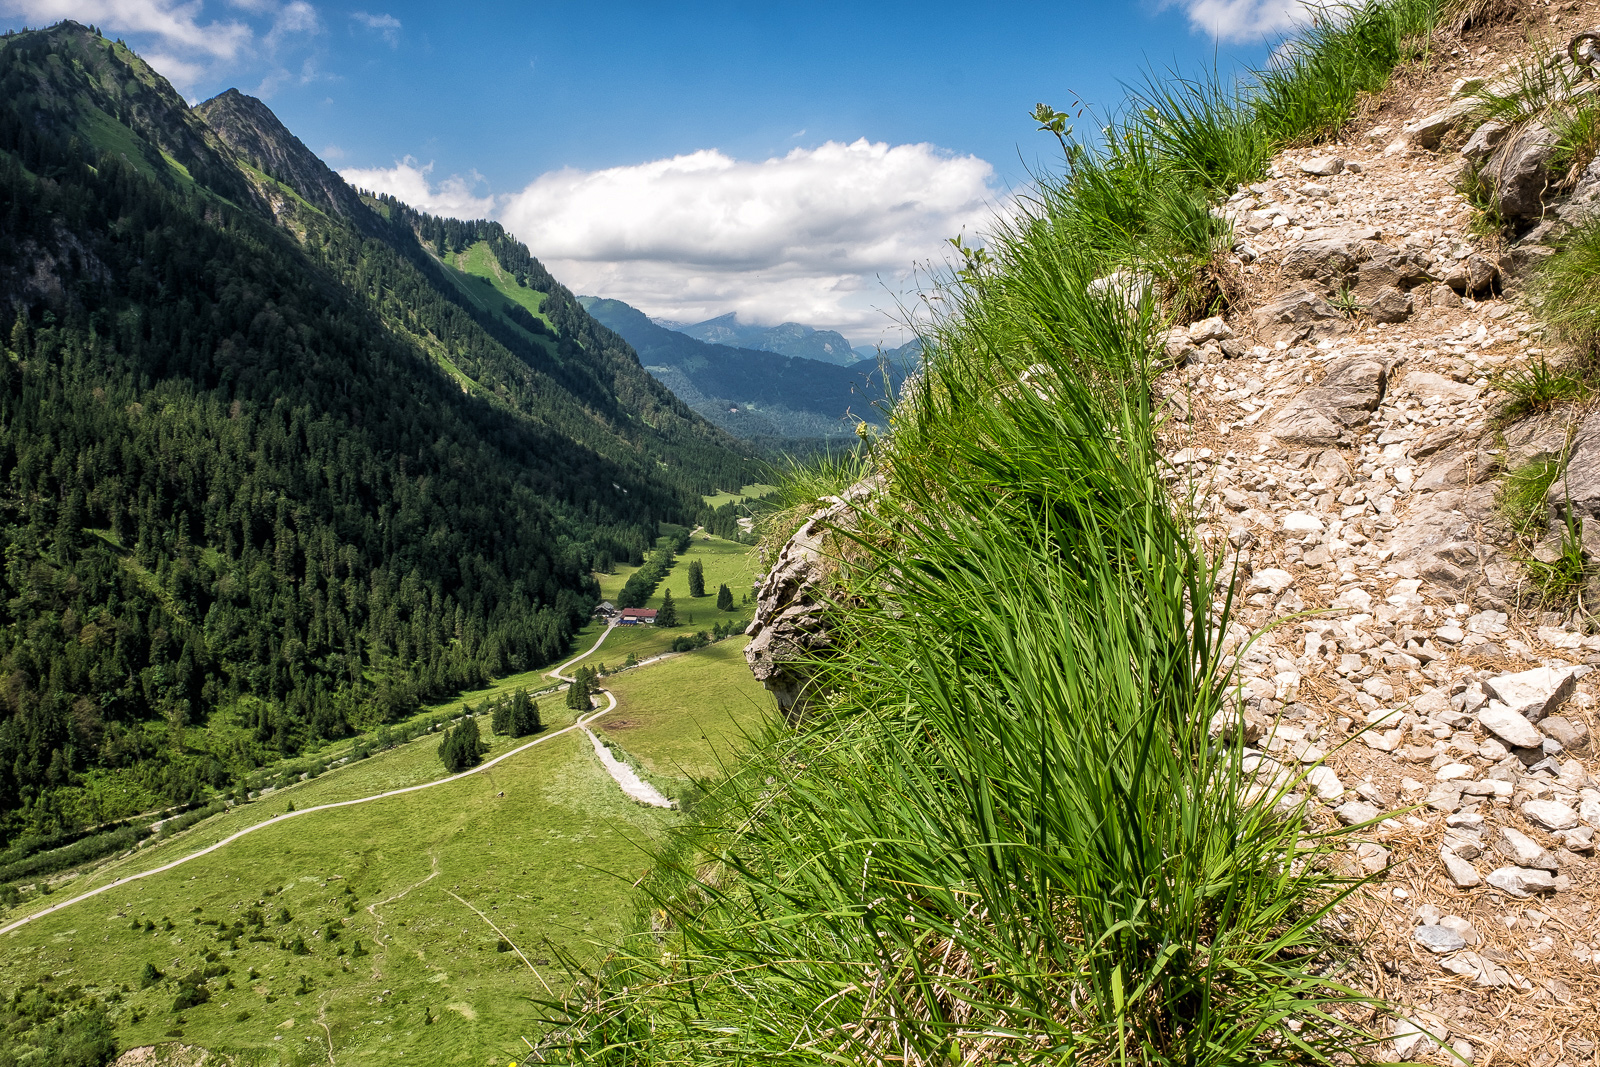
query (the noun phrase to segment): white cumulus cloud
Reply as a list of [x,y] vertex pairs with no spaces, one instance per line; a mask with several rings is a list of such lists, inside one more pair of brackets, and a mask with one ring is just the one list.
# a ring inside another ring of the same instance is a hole
[[1307,21],[1313,9],[1323,5],[1302,0],[1180,0],[1192,26],[1220,40],[1233,41],[1257,40],[1287,32]]
[[354,187],[392,195],[415,208],[433,214],[464,219],[484,218],[490,216],[495,200],[489,196],[476,196],[473,190],[483,183],[482,177],[474,172],[468,176],[452,175],[435,184],[429,180],[434,163],[419,166],[414,158],[408,156],[389,168],[353,168],[341,170],[340,175]]
[[254,33],[249,26],[236,20],[202,22],[203,3],[194,0],[0,0],[0,13],[26,18],[32,25],[41,26],[69,19],[96,25],[114,35],[151,34],[173,51],[218,59],[232,59],[250,44]]
[[978,157],[952,154],[929,144],[888,145],[861,140],[848,144],[832,142],[758,162],[739,161],[715,149],[598,171],[561,170],[543,175],[503,202],[498,217],[573,290],[621,299],[656,316],[690,321],[735,310],[747,321],[767,323],[790,320],[838,329],[863,344],[883,334],[898,300],[911,290],[916,265],[944,260],[946,238],[985,230],[995,214],[993,166]]

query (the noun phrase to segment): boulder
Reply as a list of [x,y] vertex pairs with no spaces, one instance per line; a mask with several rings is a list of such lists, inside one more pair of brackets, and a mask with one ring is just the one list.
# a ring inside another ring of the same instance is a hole
[[1402,322],[1409,318],[1414,309],[1414,301],[1410,294],[1395,287],[1389,286],[1380,290],[1371,303],[1367,305],[1367,313],[1374,321],[1384,323],[1395,323]]
[[1575,225],[1600,214],[1600,156],[1596,156],[1580,175],[1570,197],[1556,208],[1556,214],[1566,224]]
[[1499,275],[1498,267],[1477,253],[1472,253],[1457,262],[1445,275],[1445,284],[1455,292],[1467,295],[1482,293],[1490,288]]
[[1085,288],[1089,295],[1114,300],[1130,310],[1134,309],[1149,298],[1153,290],[1154,278],[1146,272],[1125,269],[1115,271],[1104,277],[1093,279]]
[[1462,122],[1478,106],[1474,98],[1463,98],[1449,104],[1444,108],[1416,120],[1403,127],[1398,143],[1431,150],[1438,147],[1444,136]]
[[[1577,667],[1552,668],[1540,667],[1528,671],[1501,675],[1488,679],[1484,683],[1493,697],[1501,702],[1510,711],[1524,718],[1530,723],[1537,723],[1551,713],[1575,692],[1577,679],[1585,670]],[[1520,742],[1527,746],[1538,742]]]
[[1550,181],[1549,162],[1558,142],[1558,133],[1541,122],[1532,121],[1507,139],[1491,156],[1480,177],[1486,184],[1502,218],[1513,223],[1539,218],[1544,212],[1543,196]]
[[1323,447],[1336,444],[1344,431],[1365,425],[1381,403],[1386,391],[1390,364],[1372,355],[1354,355],[1330,362],[1320,384],[1302,392],[1279,413],[1268,427],[1268,432],[1279,442]]
[[1433,260],[1424,253],[1414,249],[1394,248],[1375,243],[1368,248],[1369,255],[1358,264],[1353,293],[1358,299],[1369,303],[1386,289],[1396,288],[1408,291],[1432,279]]
[[1486,158],[1501,144],[1510,128],[1508,124],[1495,121],[1488,121],[1479,126],[1460,150],[1460,154],[1472,162],[1477,162]]
[[781,712],[792,725],[804,717],[812,671],[809,661],[830,651],[832,643],[826,619],[826,589],[830,574],[824,549],[834,531],[851,528],[858,508],[882,489],[882,476],[873,476],[851,487],[838,497],[830,498],[783,547],[759,589],[754,617],[746,632],[751,638],[744,655],[755,678],[774,694]]
[[1318,333],[1343,333],[1349,330],[1350,324],[1339,311],[1318,294],[1307,290],[1298,290],[1283,294],[1256,311],[1254,317],[1259,330],[1270,339],[1293,342],[1307,339]]
[[1454,403],[1469,402],[1477,399],[1482,390],[1471,384],[1457,382],[1451,378],[1441,374],[1423,371],[1414,371],[1407,374],[1396,388],[1398,393],[1425,401],[1433,396]]
[[1600,410],[1587,415],[1573,440],[1564,477],[1552,484],[1546,500],[1560,518],[1566,518],[1569,505],[1576,518],[1584,522],[1586,527],[1600,529]]

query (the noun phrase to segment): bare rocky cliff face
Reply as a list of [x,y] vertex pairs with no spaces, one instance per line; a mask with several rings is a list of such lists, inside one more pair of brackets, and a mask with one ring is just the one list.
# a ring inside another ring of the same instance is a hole
[[[1279,155],[1268,176],[1216,208],[1234,223],[1246,298],[1223,317],[1173,328],[1165,338],[1172,367],[1156,384],[1174,417],[1168,451],[1174,487],[1195,490],[1201,539],[1239,565],[1241,604],[1230,636],[1236,651],[1250,632],[1267,631],[1241,655],[1238,696],[1259,774],[1296,784],[1316,820],[1371,825],[1347,853],[1350,874],[1373,877],[1340,916],[1372,939],[1373,989],[1408,1006],[1410,1022],[1392,1035],[1394,1056],[1443,1062],[1492,1058],[1540,1066],[1589,1061],[1600,1046],[1600,858],[1600,763],[1595,750],[1600,589],[1592,579],[1577,600],[1542,602],[1498,508],[1503,473],[1543,459],[1566,465],[1547,498],[1548,533],[1532,554],[1550,559],[1573,512],[1591,561],[1600,559],[1600,412],[1579,401],[1510,422],[1498,417],[1509,397],[1495,387],[1505,373],[1567,358],[1524,306],[1523,287],[1565,228],[1600,210],[1600,162],[1567,177],[1553,173],[1550,130],[1536,120],[1517,126],[1471,121],[1470,89],[1528,63],[1558,70],[1582,93],[1596,91],[1587,68],[1600,33],[1571,37],[1600,18],[1600,7],[1528,9],[1571,47],[1528,53],[1525,24],[1470,41],[1392,88],[1344,142]],[[830,501],[785,549],[761,590],[750,663],[793,718],[806,676],[789,659],[827,646],[815,554],[824,530],[849,509]],[[1474,181],[1511,226],[1509,241],[1476,234],[1464,189]]]
[[[287,185],[306,201],[326,213],[352,221],[365,231],[372,232],[379,222],[354,189],[291,133],[262,101],[232,88],[197,106],[194,111],[219,138],[256,169]],[[270,190],[261,191],[270,198]]]

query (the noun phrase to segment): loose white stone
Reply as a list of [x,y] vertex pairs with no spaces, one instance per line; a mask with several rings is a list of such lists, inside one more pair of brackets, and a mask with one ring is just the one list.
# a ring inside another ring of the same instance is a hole
[[1440,781],[1448,781],[1468,777],[1473,773],[1473,768],[1467,764],[1453,763],[1440,768],[1436,773],[1436,779]]
[[1308,512],[1294,512],[1285,516],[1282,522],[1282,528],[1285,532],[1302,536],[1313,533],[1318,533],[1324,531],[1324,525],[1320,519]]
[[1475,928],[1469,921],[1461,917],[1452,914],[1442,916],[1437,920],[1437,925],[1453,931],[1461,937],[1467,945],[1477,944],[1480,938]]
[[1306,776],[1307,783],[1317,794],[1322,800],[1335,800],[1344,793],[1345,788],[1335,772],[1325,765],[1312,768]]
[[1557,668],[1541,667],[1528,671],[1503,675],[1487,680],[1486,684],[1493,696],[1514,712],[1533,722],[1538,722],[1571,696],[1583,669],[1576,667]]
[[1293,576],[1285,570],[1273,568],[1267,568],[1254,572],[1246,587],[1246,594],[1266,592],[1276,596],[1293,583]]
[[1554,858],[1536,841],[1512,827],[1501,827],[1499,839],[1496,844],[1496,849],[1507,858],[1520,867],[1536,867],[1554,871],[1556,866]]
[[1457,932],[1438,925],[1429,925],[1416,928],[1414,935],[1415,939],[1430,951],[1439,954],[1456,952],[1466,947],[1467,943]]
[[1530,800],[1521,805],[1521,812],[1531,821],[1547,830],[1554,831],[1566,830],[1576,826],[1579,820],[1576,812],[1566,805],[1555,801],[1541,800]]
[[1497,869],[1487,876],[1486,881],[1489,886],[1517,898],[1528,898],[1538,893],[1555,891],[1554,877],[1547,871],[1508,866]]
[[1440,857],[1453,884],[1458,888],[1472,888],[1482,884],[1482,879],[1474,867],[1470,862],[1448,853],[1444,853]]
[[1382,813],[1375,805],[1362,801],[1349,801],[1335,809],[1335,813],[1341,821],[1347,825],[1354,825],[1372,822],[1380,818]]
[[1490,732],[1514,747],[1537,747],[1543,742],[1543,734],[1523,716],[1492,700],[1488,707],[1478,713],[1479,722]]

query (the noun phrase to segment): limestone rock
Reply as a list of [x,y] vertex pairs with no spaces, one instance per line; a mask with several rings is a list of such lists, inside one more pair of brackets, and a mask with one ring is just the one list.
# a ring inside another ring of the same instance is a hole
[[1521,811],[1530,821],[1549,831],[1558,831],[1571,829],[1578,824],[1578,814],[1565,804],[1549,800],[1532,800],[1522,804]]
[[811,671],[805,661],[829,650],[832,644],[825,618],[827,569],[824,559],[824,545],[831,530],[850,527],[856,508],[880,491],[883,479],[877,475],[856,484],[815,513],[779,552],[778,558],[758,589],[755,615],[746,632],[751,637],[744,654],[753,674],[776,698],[780,709],[790,723],[798,722],[804,714]]
[[1469,862],[1449,853],[1441,854],[1441,860],[1453,884],[1458,888],[1472,888],[1482,884],[1482,879],[1473,865]]
[[1489,874],[1485,880],[1487,885],[1520,899],[1530,897],[1538,893],[1549,893],[1555,890],[1554,878],[1548,871],[1509,866],[1500,868]]
[[1471,98],[1464,98],[1449,104],[1444,108],[1429,114],[1403,127],[1400,140],[1405,144],[1431,150],[1437,148],[1444,136],[1462,122],[1474,109],[1477,102]]
[[1372,822],[1381,818],[1382,812],[1375,806],[1367,802],[1351,800],[1335,809],[1335,815],[1346,825],[1354,825]]
[[1426,403],[1431,397],[1452,403],[1469,403],[1478,399],[1482,391],[1474,385],[1457,382],[1445,375],[1424,371],[1407,373],[1396,389],[1398,393],[1418,399]]
[[1301,163],[1300,168],[1303,173],[1314,176],[1332,176],[1341,173],[1345,168],[1345,160],[1341,157],[1331,155],[1312,158]]
[[1457,262],[1446,274],[1444,280],[1446,285],[1454,291],[1466,295],[1482,293],[1488,289],[1499,275],[1498,267],[1482,256],[1476,253],[1472,253]]
[[1495,846],[1498,853],[1520,867],[1535,868],[1553,872],[1558,869],[1555,858],[1534,840],[1512,827],[1502,827]]
[[1505,141],[1492,155],[1481,176],[1489,184],[1491,194],[1502,218],[1514,222],[1537,218],[1544,212],[1543,195],[1550,181],[1549,162],[1558,141],[1557,132],[1540,122],[1532,121]]
[[1600,530],[1600,411],[1594,411],[1586,417],[1574,438],[1564,477],[1553,483],[1547,496],[1547,502],[1555,511],[1558,516],[1565,517],[1569,504],[1575,516],[1589,526]]
[[1441,966],[1449,972],[1472,979],[1475,985],[1485,988],[1507,987],[1530,991],[1532,985],[1526,978],[1503,967],[1494,961],[1475,952],[1464,951],[1441,960]]
[[1188,329],[1188,339],[1195,344],[1202,344],[1209,341],[1221,341],[1230,339],[1234,337],[1234,331],[1226,323],[1221,316],[1215,316],[1191,324]]
[[1559,715],[1552,715],[1541,720],[1539,726],[1544,733],[1561,743],[1563,749],[1569,752],[1581,752],[1589,743],[1589,732],[1587,726],[1580,720],[1572,719]]
[[1460,154],[1470,161],[1475,162],[1487,158],[1503,141],[1510,128],[1509,124],[1493,121],[1488,121],[1479,126],[1460,150]]
[[1380,290],[1375,298],[1367,307],[1367,313],[1375,321],[1385,323],[1396,323],[1405,321],[1414,311],[1414,300],[1410,294],[1392,286],[1387,286]]
[[1484,728],[1513,747],[1521,748],[1536,747],[1542,743],[1544,737],[1537,728],[1524,717],[1496,702],[1491,702],[1489,706],[1478,713],[1478,719]]
[[[1532,723],[1537,723],[1551,713],[1573,694],[1581,668],[1562,668],[1540,667],[1529,671],[1501,675],[1484,681],[1490,693],[1510,710]],[[1530,745],[1539,743],[1535,741],[1525,741],[1518,744]]]
[[1246,587],[1246,593],[1268,592],[1275,597],[1294,582],[1293,576],[1287,571],[1276,568],[1265,568],[1256,572],[1251,578]]
[[1296,341],[1306,339],[1316,333],[1342,333],[1348,331],[1350,325],[1340,312],[1317,293],[1306,290],[1299,290],[1282,294],[1255,312],[1255,321],[1262,333],[1277,340]]
[[1344,431],[1365,425],[1383,400],[1387,387],[1390,364],[1372,355],[1354,355],[1330,361],[1321,383],[1302,391],[1272,422],[1268,432],[1280,442],[1320,446],[1336,444]]
[[1443,954],[1455,952],[1465,948],[1467,944],[1458,932],[1436,925],[1426,925],[1416,928],[1414,936],[1417,941],[1430,951],[1437,954]]

